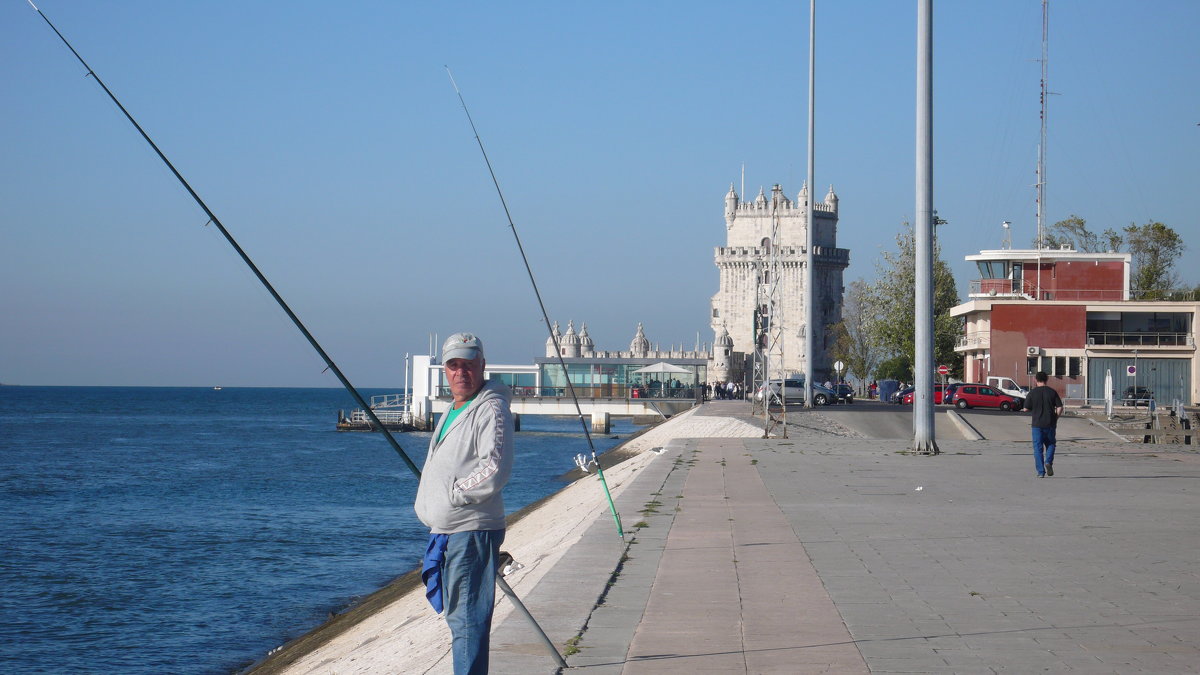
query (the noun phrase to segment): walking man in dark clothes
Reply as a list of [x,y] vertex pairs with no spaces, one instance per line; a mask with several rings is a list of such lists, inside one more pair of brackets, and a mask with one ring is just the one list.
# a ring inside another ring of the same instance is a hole
[[1036,387],[1026,396],[1024,408],[1032,412],[1031,424],[1033,453],[1038,477],[1054,476],[1053,462],[1056,445],[1056,423],[1063,410],[1063,403],[1058,393],[1047,385],[1048,377],[1047,372],[1041,371],[1035,374]]

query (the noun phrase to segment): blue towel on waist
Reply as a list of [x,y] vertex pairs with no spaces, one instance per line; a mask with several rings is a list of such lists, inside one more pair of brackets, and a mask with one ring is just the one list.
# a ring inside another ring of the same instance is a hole
[[441,580],[442,565],[444,561],[449,535],[431,533],[426,552],[422,562],[421,577],[426,586],[426,596],[434,610],[440,615],[443,610],[443,600]]

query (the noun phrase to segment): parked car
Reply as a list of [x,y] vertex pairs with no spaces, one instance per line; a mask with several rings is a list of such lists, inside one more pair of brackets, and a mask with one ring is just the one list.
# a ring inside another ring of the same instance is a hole
[[893,394],[889,402],[897,404],[902,404],[904,396],[911,394],[914,389],[912,386],[908,386],[897,391]]
[[1123,404],[1127,406],[1137,406],[1142,404],[1149,405],[1149,402],[1154,399],[1153,391],[1146,387],[1142,386],[1130,386],[1125,389],[1123,397]]
[[[804,379],[789,378],[782,381],[782,395],[786,403],[804,403]],[[838,400],[838,394],[833,390],[814,383],[812,386],[814,406],[830,405]],[[772,380],[770,384],[771,391],[778,395],[781,391],[780,387],[781,383],[779,380]],[[758,400],[762,400],[765,387],[755,394]]]
[[834,386],[836,394],[837,400],[843,401],[847,404],[852,404],[854,397],[854,390],[852,386],[848,384],[842,383]]
[[812,387],[813,393],[814,405],[829,405],[837,402],[839,398],[838,394],[834,390],[819,384],[814,383]]
[[[796,379],[790,378],[782,381],[782,397],[785,402],[803,402],[804,398],[804,388],[802,379]],[[771,391],[778,397],[781,393],[781,380],[774,380],[769,383]],[[765,389],[765,386],[756,393],[757,400],[762,400]]]
[[[934,385],[934,403],[939,404],[943,403],[944,389],[943,385],[937,384],[939,385]],[[915,391],[908,391],[903,397],[901,403],[911,405],[913,402]]]
[[1003,410],[1021,410],[1021,404],[1020,399],[1003,393],[987,385],[978,383],[965,383],[960,385],[954,394],[953,402],[956,407],[962,409],[974,407],[988,407],[999,408]]

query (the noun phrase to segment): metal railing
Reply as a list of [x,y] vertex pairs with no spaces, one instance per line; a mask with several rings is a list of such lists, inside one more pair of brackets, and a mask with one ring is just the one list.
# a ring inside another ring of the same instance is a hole
[[407,409],[411,404],[411,394],[385,394],[371,397],[370,405],[371,409],[375,411],[398,408],[403,408]]
[[1090,289],[1068,289],[1043,287],[1039,290],[1033,281],[1027,279],[1014,281],[1009,279],[977,279],[969,281],[968,297],[990,297],[1068,301],[1167,301],[1190,302],[1200,301],[1200,292],[1196,289],[1160,290]]
[[[412,413],[408,409],[402,410],[381,410],[375,409],[375,415],[380,421],[386,424],[412,424]],[[349,421],[356,424],[369,424],[370,420],[364,411],[360,409],[356,409],[351,412]]]
[[990,346],[990,333],[980,332],[963,335],[958,338],[955,348],[956,350],[975,349],[986,348]]
[[1089,332],[1087,334],[1087,346],[1165,347],[1195,346],[1194,334],[1181,332]]
[[[372,396],[370,402],[371,409],[379,420],[385,424],[411,425],[413,423],[411,394],[403,393],[399,394],[388,394]],[[361,409],[351,410],[348,421],[353,424],[373,424],[366,412]]]
[[[574,384],[574,392],[581,399],[610,399],[614,398],[629,399],[694,399],[702,388],[694,385],[667,386],[614,384],[592,385]],[[570,391],[566,386],[518,387],[512,387],[514,396],[530,398],[570,398]],[[437,398],[450,399],[452,395],[448,386],[439,386],[436,391]]]

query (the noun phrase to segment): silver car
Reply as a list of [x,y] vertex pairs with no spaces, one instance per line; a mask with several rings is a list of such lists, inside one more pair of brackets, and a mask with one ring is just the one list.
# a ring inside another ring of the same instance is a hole
[[[805,399],[804,380],[797,378],[789,378],[782,381],[782,395],[785,403],[803,403]],[[820,406],[832,404],[838,400],[838,396],[836,392],[819,384],[812,384],[814,405]],[[771,390],[777,397],[780,393],[781,380],[771,380],[770,385]],[[761,389],[756,396],[760,401],[764,395]]]

